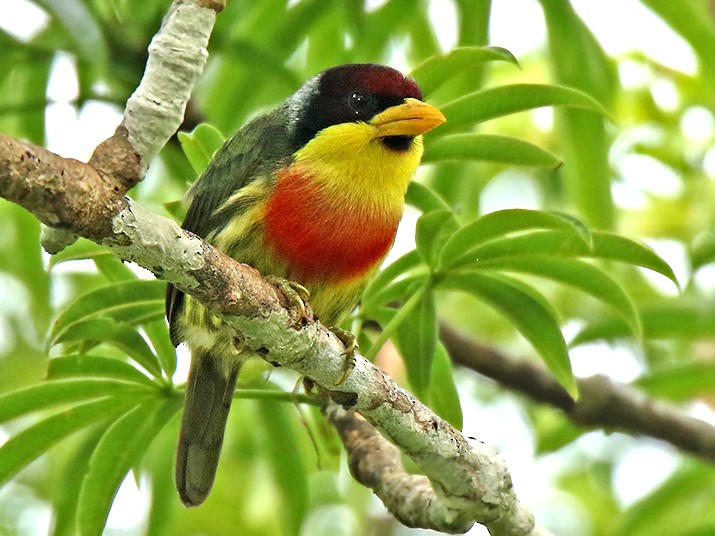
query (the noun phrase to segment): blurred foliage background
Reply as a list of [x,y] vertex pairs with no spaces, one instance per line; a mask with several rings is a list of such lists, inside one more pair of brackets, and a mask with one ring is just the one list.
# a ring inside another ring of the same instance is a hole
[[[519,138],[543,148],[542,161],[519,166],[516,157],[427,163],[417,179],[446,201],[457,227],[496,210],[522,208],[570,214],[590,228],[648,242],[675,271],[681,291],[661,275],[608,261],[600,263],[631,299],[640,318],[642,340],[629,327],[629,318],[587,295],[542,279],[524,278],[545,297],[567,340],[576,374],[606,373],[712,422],[715,387],[715,209],[715,18],[708,0],[603,2],[597,9],[566,0],[450,1],[229,0],[212,36],[209,61],[186,116],[185,132],[206,121],[227,136],[256,114],[276,105],[322,68],[349,62],[381,62],[410,72],[428,58],[456,47],[499,46],[516,53],[517,61],[490,61],[463,68],[426,96],[440,107],[479,90],[515,84],[556,84],[577,88],[603,105],[609,117],[582,107],[538,108],[492,120],[468,131]],[[117,484],[124,481],[108,519],[105,534],[398,535],[428,533],[399,526],[368,491],[352,481],[342,460],[339,442],[313,406],[295,404],[279,390],[291,392],[295,377],[257,364],[241,378],[246,390],[233,408],[217,483],[207,504],[191,511],[181,507],[173,487],[173,457],[181,395],[172,382],[174,369],[185,370],[185,355],[175,365],[160,318],[161,292],[105,252],[82,241],[53,261],[40,251],[38,221],[15,205],[0,201],[0,394],[28,388],[28,396],[0,406],[0,438],[7,463],[0,462],[0,535],[101,533],[105,516],[81,505],[110,500]],[[503,451],[521,499],[535,510],[538,520],[558,535],[715,535],[715,470],[654,440],[575,430],[557,410],[534,405],[465,369],[431,371],[438,386],[458,386],[458,409],[425,393],[470,434]],[[170,2],[156,0],[14,0],[5,4],[0,34],[0,132],[51,147],[62,155],[83,158],[117,126],[124,103],[141,78],[149,44]],[[535,360],[538,354],[514,326],[520,315],[500,315],[466,293],[427,293],[414,322],[428,322],[430,310],[485,344]],[[131,195],[156,211],[170,215],[197,171],[174,139]],[[645,18],[626,21],[633,34],[650,27],[685,51],[686,65],[677,65],[641,50],[608,55],[592,22],[635,15]],[[151,389],[164,389],[161,404],[146,403],[122,414],[118,399],[102,398],[111,383],[137,380],[125,365],[127,354],[152,375]],[[34,389],[48,376],[86,399],[84,427],[74,413],[59,423],[56,411],[72,403],[72,395]],[[413,248],[417,209],[407,214],[395,257]],[[378,358],[402,381],[414,383],[397,357],[386,350]],[[519,54],[512,48],[521,33],[534,32],[536,45]],[[103,472],[86,483],[81,475],[104,460],[119,460]],[[422,344],[397,331],[398,345],[412,349]],[[81,379],[90,369],[104,371],[109,380]],[[100,320],[102,305],[123,311]],[[81,316],[84,333],[67,330]],[[423,220],[423,231],[447,222]],[[145,454],[137,459],[121,454],[134,449]],[[499,25],[500,43],[489,37]],[[435,144],[450,130],[426,140]],[[18,473],[7,467],[28,466]]]

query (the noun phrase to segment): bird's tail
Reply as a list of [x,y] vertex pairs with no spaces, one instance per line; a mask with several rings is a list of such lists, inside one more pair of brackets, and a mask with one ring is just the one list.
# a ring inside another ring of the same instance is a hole
[[213,485],[223,441],[226,424],[240,367],[238,363],[228,370],[221,359],[209,354],[198,354],[192,357],[187,387],[185,407],[180,431],[175,474],[177,490],[183,503],[187,506],[197,506],[205,501]]

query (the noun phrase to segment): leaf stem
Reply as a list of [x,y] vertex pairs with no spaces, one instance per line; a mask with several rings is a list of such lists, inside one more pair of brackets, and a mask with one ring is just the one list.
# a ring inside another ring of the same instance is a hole
[[374,361],[377,354],[382,347],[404,320],[418,304],[424,294],[430,285],[430,281],[418,288],[418,289],[407,301],[383,330],[369,349],[365,356],[370,361]]

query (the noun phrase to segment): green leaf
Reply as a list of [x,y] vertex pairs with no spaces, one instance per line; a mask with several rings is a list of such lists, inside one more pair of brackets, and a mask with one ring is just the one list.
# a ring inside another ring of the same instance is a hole
[[111,423],[103,423],[87,431],[89,432],[76,449],[64,463],[61,473],[53,478],[60,480],[53,490],[54,519],[51,536],[77,536],[76,518],[79,496],[91,456],[102,436]]
[[505,257],[527,255],[550,255],[566,257],[588,257],[592,255],[593,251],[582,239],[570,232],[551,230],[538,230],[525,233],[498,238],[485,243],[473,249],[452,263],[454,266],[476,265],[484,261]]
[[145,536],[169,536],[172,532],[173,522],[177,507],[176,500],[176,490],[173,478],[167,478],[167,475],[172,475],[174,471],[174,457],[166,454],[175,451],[178,425],[178,419],[172,419],[168,426],[163,428],[142,461],[142,466],[146,468],[151,484],[150,510],[146,526]]
[[111,284],[90,292],[81,296],[72,302],[63,309],[53,324],[49,337],[50,341],[54,341],[66,336],[65,332],[73,329],[76,325],[89,319],[104,316],[111,318],[118,322],[125,321],[134,325],[154,320],[163,317],[165,290],[165,283],[155,280],[136,280]]
[[589,28],[570,3],[560,0],[540,0],[547,23],[551,63],[559,83],[576,88],[583,89],[603,103],[610,104],[618,88],[618,75],[615,63],[608,55]]
[[407,2],[403,0],[392,0],[385,3],[379,8],[365,15],[359,32],[355,32],[359,39],[354,49],[359,50],[368,57],[373,57],[380,54],[388,47],[390,42],[395,39],[395,33],[397,29],[401,30],[407,16],[417,11],[413,2]]
[[665,0],[641,0],[643,4],[655,12],[668,26],[671,30],[679,34],[692,46],[704,68],[705,74],[712,78],[715,74],[715,59],[712,52],[715,48],[715,26],[712,19],[712,15],[708,8],[710,4],[694,2],[680,2],[676,3]]
[[284,521],[285,534],[298,534],[309,505],[309,498],[308,475],[305,461],[302,455],[301,443],[293,425],[295,409],[288,404],[263,401],[256,405],[268,437],[264,447],[274,478],[275,483],[281,492],[283,508],[280,514]]
[[[383,317],[382,319],[376,317],[383,311],[383,308],[377,310],[373,309],[370,313],[384,325],[383,330],[374,342],[365,356],[368,360],[373,361],[379,351],[388,339],[392,337],[397,328],[404,322],[406,318],[412,314],[413,310],[417,308],[421,300],[423,295],[428,289],[429,279],[426,279],[422,285],[412,292],[398,312],[389,321],[385,326]],[[406,281],[398,281],[398,285]]]
[[184,152],[192,167],[197,174],[201,174],[208,165],[214,154],[221,146],[225,140],[225,136],[215,127],[207,123],[201,123],[189,134],[182,132],[178,132],[178,138]]
[[143,401],[134,395],[122,395],[109,397],[75,406],[61,413],[49,417],[13,436],[0,447],[0,485],[4,484],[23,468],[37,458],[62,439],[79,430],[94,423],[111,419],[123,412],[128,408]]
[[0,221],[2,221],[1,241],[6,254],[0,256],[5,258],[0,261],[0,269],[4,277],[11,276],[21,281],[28,293],[28,300],[26,304],[32,317],[22,322],[21,335],[23,339],[31,328],[31,321],[38,334],[46,332],[53,314],[51,302],[51,285],[50,278],[43,265],[43,252],[39,246],[40,226],[35,216],[18,205],[6,202],[4,208],[0,213]]
[[378,274],[369,284],[363,295],[361,309],[365,309],[380,301],[376,299],[387,286],[399,277],[409,272],[422,264],[420,256],[416,250],[412,250],[396,260]]
[[543,304],[543,298],[538,299],[532,296],[537,292],[526,293],[523,288],[501,278],[476,272],[451,274],[438,284],[440,289],[461,290],[468,292],[504,314],[521,334],[534,346],[556,378],[572,396],[577,397],[577,387],[572,372],[566,344],[558,324],[551,312]]
[[612,536],[651,536],[655,534],[691,534],[695,527],[712,526],[715,522],[715,513],[712,508],[712,500],[707,500],[715,495],[715,472],[711,466],[691,460],[686,460],[684,464],[667,480],[656,489],[631,506],[622,516],[611,532]]
[[541,454],[545,454],[554,452],[568,445],[583,435],[587,430],[576,426],[562,414],[559,412],[554,412],[552,408],[534,407],[530,413],[535,436],[535,445],[536,453]]
[[593,232],[593,257],[618,261],[645,268],[661,274],[669,279],[679,288],[679,284],[671,267],[648,246],[622,236],[607,232]]
[[412,180],[408,187],[405,200],[407,204],[412,206],[424,213],[439,210],[450,210],[449,204],[437,193],[426,186]]
[[176,350],[169,337],[168,325],[163,317],[152,322],[148,322],[143,325],[144,330],[154,349],[162,368],[165,372],[168,379],[171,380],[176,370],[177,361]]
[[463,425],[463,417],[462,410],[453,372],[451,359],[443,345],[438,340],[435,349],[431,373],[431,381],[429,385],[428,396],[429,404],[439,416],[445,419],[456,428],[461,430]]
[[78,260],[93,259],[97,257],[116,257],[110,250],[91,241],[80,237],[75,243],[69,246],[60,252],[51,256],[49,260],[50,270],[61,263],[65,262]]
[[153,400],[137,406],[113,423],[102,437],[92,455],[87,473],[80,494],[78,508],[78,525],[82,536],[101,536],[116,492],[129,470],[138,463],[151,442],[161,429],[180,408],[179,397],[167,400]]
[[534,84],[515,84],[500,86],[476,92],[455,100],[441,107],[441,111],[448,121],[433,132],[432,138],[440,137],[457,130],[462,130],[488,120],[532,109],[548,106],[564,106],[581,108],[597,112],[607,116],[607,113],[597,101],[582,91],[563,86]]
[[77,46],[72,50],[83,60],[97,65],[102,69],[108,64],[108,52],[102,29],[85,3],[80,0],[63,0],[59,2],[52,0],[37,0],[38,4],[55,18],[59,20],[66,30],[67,35]]
[[[41,145],[45,142],[46,129],[45,118],[45,110],[47,103],[47,89],[51,70],[53,64],[52,60],[53,56],[49,54],[33,54],[24,57],[28,58],[23,62],[16,57],[10,77],[5,86],[10,85],[12,94],[17,104],[13,107],[24,112],[15,115],[11,124],[12,133],[19,138],[24,138],[33,143]],[[3,88],[5,95],[9,93],[8,89]]]
[[182,221],[185,217],[186,212],[186,208],[182,200],[177,200],[163,203],[163,207],[171,217],[177,221]]
[[447,267],[474,258],[471,252],[478,246],[495,238],[512,233],[537,229],[560,230],[572,235],[587,248],[591,245],[591,236],[588,230],[581,224],[572,218],[560,214],[524,209],[509,209],[493,212],[485,215],[459,229],[446,243],[441,253],[440,264]]
[[618,283],[599,267],[576,259],[535,254],[537,255],[513,256],[491,260],[481,261],[475,264],[477,269],[520,272],[539,276],[570,285],[590,295],[615,309],[623,318],[636,336],[641,337],[642,333],[638,312],[629,296]]
[[[268,38],[268,43],[273,45],[276,52],[282,55],[287,60],[298,47],[306,35],[308,35],[321,19],[330,15],[331,11],[322,0],[305,0],[292,5],[271,28],[275,29],[272,33],[264,32],[264,38]],[[264,28],[266,23],[262,23],[259,27]]]
[[[395,341],[405,361],[408,379],[416,395],[422,399],[426,399],[430,385],[437,338],[437,329],[435,300],[433,291],[428,288],[419,295],[419,299],[414,307],[409,307],[409,302],[400,310],[391,324],[395,323]],[[404,315],[400,315],[405,310],[409,311]],[[401,321],[395,322],[401,316]]]
[[347,50],[348,44],[345,39],[346,25],[349,25],[347,9],[342,9],[333,3],[334,9],[332,15],[314,28],[308,40],[307,60],[305,62],[306,69],[310,72],[319,72],[327,65],[337,65],[348,63],[350,54]]
[[414,10],[414,14],[405,21],[406,25],[406,32],[410,39],[412,56],[420,59],[429,57],[438,53],[441,49],[440,45],[435,33],[434,27],[427,16],[420,16],[422,10],[418,7]]
[[140,384],[152,387],[156,387],[155,383],[148,377],[132,365],[118,359],[99,356],[82,354],[59,357],[50,359],[48,367],[48,379],[52,380],[73,378],[86,376],[116,379]]
[[109,281],[114,282],[129,281],[138,279],[137,275],[123,262],[119,258],[114,255],[96,255],[92,259],[98,269]]
[[[612,172],[609,160],[612,141],[602,116],[581,109],[569,108],[555,111],[555,120],[557,127],[554,131],[562,157],[568,164],[561,170],[561,181],[565,203],[575,207],[579,215],[590,225],[603,229],[613,229],[616,210],[611,192]],[[570,3],[562,1],[541,0],[548,31],[550,58],[549,64],[553,68],[557,83],[585,91],[610,108],[618,87],[618,75],[613,61],[607,55],[595,37]]]
[[708,361],[697,361],[681,363],[656,370],[640,378],[634,383],[651,395],[675,401],[686,401],[701,396],[707,396],[715,391],[715,363]]
[[91,318],[75,322],[70,329],[62,331],[56,338],[51,341],[52,345],[81,341],[89,341],[93,343],[103,342],[116,347],[124,352],[136,362],[157,378],[162,378],[162,370],[158,358],[138,331],[124,322],[116,322],[111,318],[107,317]]
[[452,50],[446,54],[436,55],[431,57],[424,61],[413,70],[410,76],[417,81],[425,96],[429,95],[452,78],[467,70],[475,67],[485,62],[496,61],[504,61],[512,63],[518,67],[519,63],[512,53],[502,47],[461,47]]
[[553,169],[557,168],[563,163],[557,156],[531,143],[510,137],[493,135],[473,134],[459,134],[448,136],[431,141],[426,147],[423,159],[423,164],[446,161],[489,161],[514,165],[542,167]]
[[458,27],[458,43],[461,45],[467,45],[482,44],[488,42],[489,27],[491,8],[491,2],[474,2],[471,0],[456,0],[455,5],[457,11]]
[[[665,276],[678,286],[677,280],[670,266],[649,247],[627,238],[606,232],[595,231],[591,232],[592,244],[591,248],[578,236],[571,232],[556,230],[536,231],[492,240],[478,247],[469,248],[466,253],[451,261],[449,266],[460,266],[503,257],[538,254],[565,257],[582,257],[617,261],[649,269]],[[447,243],[445,249],[451,244]]]
[[715,261],[715,229],[709,229],[698,234],[695,238],[690,248],[690,257],[693,270],[696,270]]
[[609,160],[609,153],[612,147],[611,136],[606,127],[604,118],[589,112],[576,109],[566,109],[556,111],[556,124],[561,125],[558,134],[561,158],[567,163],[561,170],[565,204],[574,206],[583,220],[591,226],[603,229],[614,229],[617,210],[611,193],[612,183],[612,169]]
[[378,294],[376,294],[368,305],[364,304],[361,310],[361,316],[370,317],[375,313],[377,307],[388,305],[396,301],[403,301],[408,300],[419,288],[428,284],[430,280],[430,274],[426,272],[421,274],[413,275],[395,281],[389,285]]
[[[715,336],[715,312],[710,308],[695,306],[676,301],[667,300],[660,304],[642,308],[640,312],[640,317],[643,329],[643,337],[647,339],[676,339],[689,340],[710,338]],[[621,318],[606,318],[593,321],[576,334],[570,345],[574,346],[598,340],[613,340],[629,336],[629,331],[628,327]]]
[[[473,250],[470,255],[474,259],[482,261],[518,255],[558,255],[564,257],[588,257],[592,255],[593,251],[587,244],[572,234],[561,231],[552,231],[534,231],[514,236],[509,236],[490,241]],[[459,261],[461,265],[466,258]]]
[[153,391],[134,383],[105,379],[74,379],[45,382],[0,395],[0,423],[2,423],[33,412],[73,402],[111,396],[139,396],[149,394]]
[[440,210],[421,215],[417,222],[416,229],[416,248],[424,263],[433,268],[436,268],[439,253],[443,245],[459,226],[452,212],[447,210]]

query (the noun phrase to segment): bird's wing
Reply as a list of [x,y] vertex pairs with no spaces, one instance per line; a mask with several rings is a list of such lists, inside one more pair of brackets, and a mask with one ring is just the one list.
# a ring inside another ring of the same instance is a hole
[[[236,213],[216,210],[231,196],[260,176],[272,175],[278,168],[287,164],[293,156],[284,111],[279,109],[259,117],[241,129],[220,148],[204,172],[195,182],[188,194],[189,206],[182,227],[203,238],[209,238],[227,224],[231,217],[236,217]],[[178,329],[178,323],[184,300],[184,293],[169,284],[167,288],[166,301],[166,314],[169,324],[172,343],[177,345],[182,341]]]

